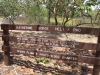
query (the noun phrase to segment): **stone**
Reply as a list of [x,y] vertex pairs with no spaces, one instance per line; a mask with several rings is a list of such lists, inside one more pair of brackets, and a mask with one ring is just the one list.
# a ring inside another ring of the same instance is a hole
[[30,74],[34,74],[34,70],[33,69],[29,69]]
[[41,62],[38,64],[42,64],[41,65],[45,66],[45,64]]
[[48,72],[47,71],[46,75],[52,75],[52,73]]
[[88,70],[88,67],[86,65],[82,65],[84,66],[81,66],[81,70],[85,72],[89,71]]
[[94,50],[88,50],[89,54],[91,55],[95,55],[96,51]]
[[9,71],[5,71],[2,75],[15,75],[13,71],[7,70]]
[[33,73],[30,73],[30,75],[35,75],[34,71]]
[[9,72],[5,72],[1,75],[9,75]]
[[78,70],[80,69],[79,68],[77,66],[71,69],[75,70],[80,71]]
[[64,67],[64,70],[69,71],[69,68],[68,67]]
[[29,69],[30,73],[34,73],[33,70],[34,69]]
[[61,68],[58,64],[57,67],[59,70]]
[[54,63],[56,63],[57,60],[53,60],[53,59],[49,62]]
[[15,75],[13,71],[10,71],[9,75]]
[[36,73],[33,75],[42,75],[42,73]]
[[27,68],[25,66],[21,66],[22,70],[23,69]]
[[15,68],[13,66],[9,66],[8,69],[9,70],[13,70]]
[[30,72],[28,68],[24,68],[25,73],[29,73]]
[[59,60],[58,63],[61,64],[63,63],[63,60]]
[[17,70],[15,71],[19,74],[23,74],[26,73],[22,70],[15,69]]
[[38,73],[41,71],[37,70],[34,72]]
[[55,65],[53,63],[49,63],[44,66],[49,67],[55,68]]
[[17,54],[13,54],[14,58],[16,55]]
[[26,75],[31,75],[29,74],[23,74]]
[[20,70],[21,68],[21,66],[18,66],[15,68]]

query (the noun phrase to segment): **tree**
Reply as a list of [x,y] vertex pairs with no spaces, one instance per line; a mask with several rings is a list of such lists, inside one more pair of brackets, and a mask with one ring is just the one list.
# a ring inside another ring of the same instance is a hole
[[58,1],[52,0],[39,0],[39,2],[40,2],[44,5],[45,5],[48,10],[48,25],[50,22],[51,15],[53,12],[54,16],[53,14],[55,21],[55,25],[58,25],[57,16],[57,3],[56,2]]
[[48,13],[48,23],[50,23],[50,19],[52,14],[53,16],[55,21],[55,25],[58,25],[59,24],[58,19],[58,17],[61,17],[62,19],[62,25],[64,25],[65,26],[67,22],[73,19],[74,18],[79,17],[83,18],[81,17],[87,17],[91,20],[91,24],[93,24],[93,18],[91,14],[90,15],[91,10],[91,6],[95,6],[97,3],[97,1],[95,0],[87,0],[89,1],[83,0],[17,0],[19,1],[15,0],[17,1],[13,0],[1,0],[0,5],[0,12],[1,10],[0,14],[2,14],[5,18],[9,18],[13,23],[14,18],[18,17],[20,14],[24,14],[28,19],[29,17],[29,23],[33,22],[42,23],[43,23],[44,19],[44,17],[46,17]]
[[16,0],[1,0],[0,3],[0,13],[3,17],[4,15],[4,18],[9,19],[10,23],[11,23],[15,24],[14,23],[15,18],[19,16],[21,13],[22,15],[22,7],[20,3],[21,2],[19,2]]
[[[82,16],[83,13],[87,15],[89,16],[87,17],[90,17],[89,12],[91,10],[91,6],[97,5],[96,4],[96,0],[87,0],[89,1],[81,0],[38,0],[40,1],[44,4],[46,5],[47,9],[50,9],[48,10],[54,14],[55,21],[55,25],[59,24],[58,23],[57,18],[57,16],[59,16],[63,18],[62,21],[62,25],[64,25],[65,26],[68,21],[73,18],[79,15],[80,13]],[[88,12],[85,12],[86,11]]]
[[45,20],[46,15],[47,17],[46,13],[47,15],[47,10],[45,6],[42,5],[44,4],[40,4],[42,3],[38,0],[25,0],[24,2],[26,3],[23,3],[25,10],[25,16],[29,19],[28,23],[31,24],[32,23],[37,24],[40,23],[38,24],[43,24]]
[[[75,0],[71,1],[69,0],[67,1],[63,0],[58,0],[58,2],[62,10],[65,17],[65,19],[63,24],[65,27],[65,24],[71,19],[69,18],[73,18],[77,15],[79,15],[81,12],[81,15],[86,14],[89,16],[87,17],[92,17],[89,15],[89,11],[91,11],[91,6],[92,6],[96,5],[96,1],[94,0],[89,0],[85,2],[85,0]],[[64,4],[64,1],[66,1],[65,2]],[[62,1],[63,1],[63,2],[62,2]],[[78,13],[79,13],[79,14],[78,14]]]

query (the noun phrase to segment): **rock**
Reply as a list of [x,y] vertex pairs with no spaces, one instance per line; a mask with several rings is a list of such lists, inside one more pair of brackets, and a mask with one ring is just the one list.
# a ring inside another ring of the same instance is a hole
[[89,54],[91,55],[95,55],[96,53],[96,51],[94,50],[88,50]]
[[35,70],[35,75],[42,75],[42,74],[38,69],[36,72]]
[[53,60],[53,58],[50,62],[54,64],[54,62],[55,64],[57,60]]
[[35,75],[42,75],[42,73],[35,73]]
[[72,71],[73,70],[79,71],[79,69],[78,65],[73,65],[72,67]]
[[52,73],[48,72],[47,71],[46,75],[52,75]]
[[10,74],[10,70],[9,72],[8,70],[4,72],[3,75],[9,75]]
[[81,70],[85,72],[89,71],[88,70],[88,67],[86,65],[82,65],[84,66],[81,66]]
[[38,64],[42,64],[41,65],[45,66],[45,64],[41,62]]
[[8,70],[3,73],[1,74],[4,75],[15,75],[14,72],[15,71],[9,70]]
[[33,69],[29,69],[31,75],[32,74],[34,73],[33,70]]
[[7,69],[11,71],[12,70],[15,68],[12,66],[7,66]]
[[35,72],[39,73],[41,71],[37,70]]
[[18,66],[15,68],[21,70],[21,66]]
[[16,69],[16,72],[21,75],[22,74],[24,74],[25,73],[23,69],[20,70]]
[[58,64],[57,67],[59,70],[61,68]]
[[5,66],[4,65],[1,69],[2,71],[0,72],[4,72],[8,70],[9,69]]
[[65,67],[64,70],[69,71],[69,68],[67,67]]
[[44,66],[49,67],[55,68],[55,65],[53,63],[49,63]]
[[88,71],[88,67],[86,65],[82,65],[81,68],[82,74],[80,75],[87,75]]
[[35,75],[34,71],[32,74],[29,75]]
[[77,72],[77,70],[73,70],[72,73],[72,75],[77,75],[78,70]]
[[23,69],[27,68],[25,66],[21,66],[22,70]]
[[27,74],[23,74],[26,75],[31,75],[29,74],[25,73]]
[[25,68],[24,71],[25,73],[29,73],[30,72],[28,68]]
[[59,60],[58,63],[61,64],[63,63],[63,60]]
[[91,71],[93,70],[93,66],[88,66],[88,70]]
[[13,71],[10,71],[9,75],[15,75]]

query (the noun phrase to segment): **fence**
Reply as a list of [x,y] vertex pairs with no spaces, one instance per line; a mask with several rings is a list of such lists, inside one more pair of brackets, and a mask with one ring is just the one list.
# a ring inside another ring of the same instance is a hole
[[[66,60],[76,62],[82,62],[92,64],[94,64],[93,73],[93,75],[99,75],[100,73],[100,29],[98,28],[92,28],[76,27],[72,27],[60,26],[56,26],[40,25],[16,25],[2,24],[1,27],[2,31],[3,29],[3,34],[2,39],[4,42],[4,46],[3,44],[2,49],[5,53],[5,61],[6,65],[10,65],[10,53],[16,53],[28,55],[32,55],[38,57],[48,57],[53,59],[62,60]],[[33,31],[42,31],[53,32],[68,33],[81,34],[85,34],[96,35],[98,37],[97,44],[91,43],[78,42],[72,41],[63,41],[54,39],[40,38],[24,37],[20,37],[10,36],[9,34],[9,30],[16,30]],[[14,47],[10,47],[10,46],[9,42],[11,41],[19,43],[23,43],[36,44],[41,44],[47,46],[51,46],[66,47],[82,49],[89,50],[96,50],[96,52],[95,57],[86,56],[76,55],[71,55],[64,53],[54,52],[48,51],[44,51],[36,50],[35,48],[31,49],[27,49]]]

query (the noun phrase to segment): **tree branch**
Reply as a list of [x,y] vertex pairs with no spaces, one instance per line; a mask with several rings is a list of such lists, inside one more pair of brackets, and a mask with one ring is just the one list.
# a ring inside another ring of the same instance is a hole
[[66,12],[67,13],[69,13],[71,10],[72,12],[72,10],[76,4],[75,2],[71,4],[71,5]]
[[96,15],[95,20],[97,20],[97,18],[100,12],[100,10],[99,10]]
[[87,10],[87,15],[82,12],[81,12],[83,16],[90,17],[91,22],[92,26],[93,27],[94,27],[93,24],[93,18],[92,17],[88,12]]
[[59,4],[65,13],[66,10],[60,0],[58,0],[58,1]]

